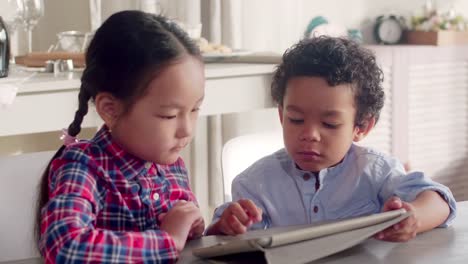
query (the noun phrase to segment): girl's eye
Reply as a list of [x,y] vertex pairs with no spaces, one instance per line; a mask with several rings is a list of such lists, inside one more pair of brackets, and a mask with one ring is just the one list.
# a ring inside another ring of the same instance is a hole
[[301,124],[305,121],[302,119],[298,119],[288,118],[290,123],[295,124]]
[[324,123],[323,122],[324,127],[331,129],[335,129],[339,127],[339,124]]
[[191,111],[193,112],[197,112],[201,109],[198,107],[196,108],[195,108]]
[[173,119],[177,117],[174,115],[170,116],[159,116],[160,118],[165,119]]

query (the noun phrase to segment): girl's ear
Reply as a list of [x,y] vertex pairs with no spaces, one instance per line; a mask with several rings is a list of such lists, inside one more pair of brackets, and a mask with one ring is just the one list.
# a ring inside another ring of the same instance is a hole
[[107,126],[112,129],[116,123],[122,112],[123,108],[122,102],[109,93],[104,92],[96,95],[95,100],[95,104],[96,110],[99,115]]
[[353,141],[356,142],[357,142],[365,138],[368,134],[374,127],[376,122],[375,121],[375,117],[371,117],[364,120],[364,121],[360,126],[356,126],[354,129],[354,134]]

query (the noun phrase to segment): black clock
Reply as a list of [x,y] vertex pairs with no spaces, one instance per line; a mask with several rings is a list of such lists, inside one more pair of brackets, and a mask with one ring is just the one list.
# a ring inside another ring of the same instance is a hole
[[384,15],[377,17],[374,29],[374,36],[378,44],[387,44],[389,45],[394,44],[398,44],[402,40],[403,34],[405,27],[404,19],[401,17],[399,17],[392,15],[385,16]]

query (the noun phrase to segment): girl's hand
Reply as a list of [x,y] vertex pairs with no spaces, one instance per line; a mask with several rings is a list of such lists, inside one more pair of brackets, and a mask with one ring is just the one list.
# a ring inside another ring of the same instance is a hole
[[[196,220],[195,221],[192,225],[188,235],[188,239],[195,239],[200,238],[203,234],[205,227],[204,219],[201,217]],[[165,215],[168,213],[160,213],[162,214],[158,215],[158,218],[161,222]]]
[[200,217],[193,223],[188,235],[188,239],[196,239],[201,237],[202,236],[205,229],[205,225],[204,220],[202,217]]
[[388,199],[385,203],[382,211],[385,212],[385,211],[396,210],[402,208],[412,212],[410,216],[398,223],[378,233],[374,237],[377,239],[393,242],[405,242],[415,237],[418,229],[420,225],[414,206],[411,204],[403,201],[395,196]]
[[177,250],[180,251],[183,249],[187,240],[189,233],[196,222],[202,217],[199,209],[194,203],[181,200],[174,205],[166,214],[162,214],[158,217],[161,222],[160,229],[169,233],[173,239],[176,245]]
[[219,220],[208,230],[207,234],[211,235],[220,234],[229,235],[233,235],[242,234],[246,232],[248,228],[253,224],[258,222],[262,220],[262,210],[255,205],[251,200],[242,199],[235,202],[231,203],[224,211]]

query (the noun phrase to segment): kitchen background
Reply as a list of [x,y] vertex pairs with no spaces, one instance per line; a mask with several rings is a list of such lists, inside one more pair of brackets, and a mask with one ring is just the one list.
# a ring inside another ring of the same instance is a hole
[[[355,0],[351,1],[337,0],[320,1],[316,0],[199,0],[118,0],[113,1],[105,0],[76,1],[70,0],[45,0],[45,14],[34,29],[32,42],[34,51],[45,51],[56,42],[58,32],[73,30],[88,32],[92,30],[92,20],[96,22],[96,15],[90,16],[90,5],[101,2],[101,21],[114,12],[125,9],[140,9],[154,11],[153,6],[157,3],[166,15],[188,24],[202,23],[203,27],[202,35],[210,41],[224,44],[237,49],[243,49],[251,51],[273,51],[281,53],[302,37],[307,25],[312,18],[319,15],[326,17],[330,22],[344,26],[349,29],[354,28],[362,31],[364,43],[372,44],[376,42],[371,34],[375,19],[378,15],[391,13],[408,17],[421,9],[427,0],[394,0],[390,1],[382,0]],[[267,110],[250,113],[230,115],[223,117],[224,123],[224,139],[240,134],[260,130],[268,130],[278,128],[275,110]],[[468,16],[468,0],[440,0],[433,3],[441,10],[452,8],[466,17]],[[26,32],[19,26],[12,36],[12,55],[18,55],[27,51]],[[0,0],[0,15],[4,16],[8,9],[8,0]],[[13,146],[2,145],[0,152],[11,152],[17,144],[9,144]],[[28,143],[24,150],[34,146],[30,144],[38,141],[34,138],[30,140],[21,140]],[[13,138],[6,141],[16,143]]]
[[[148,11],[155,11],[154,3],[158,2],[162,11],[167,15],[189,25],[203,24],[202,36],[215,43],[221,43],[233,48],[254,51],[281,53],[302,37],[307,25],[312,18],[319,15],[326,17],[330,22],[344,26],[349,29],[360,29],[365,44],[375,44],[372,31],[376,16],[383,14],[396,14],[408,17],[421,9],[427,0],[355,0],[351,1],[337,0],[320,1],[316,0],[158,0],[93,0],[89,1],[75,0],[45,0],[45,13],[33,31],[33,51],[45,51],[56,42],[58,32],[73,30],[88,32],[92,30],[99,21],[99,15],[102,21],[116,11],[127,9],[140,9]],[[217,140],[207,144],[217,144],[219,149],[221,144],[236,136],[248,133],[276,130],[280,129],[276,109],[268,109],[246,113],[226,114],[216,120],[217,133],[221,134]],[[56,149],[60,143],[57,132],[28,135],[0,137],[0,155],[4,155]],[[447,10],[452,7],[456,12],[468,17],[468,0],[434,1],[439,10]],[[24,53],[27,49],[26,33],[20,26],[12,37],[12,54],[16,55]],[[210,168],[206,173],[210,174],[209,178],[219,183],[219,160],[207,160]],[[218,205],[222,198],[221,194],[210,192],[210,190],[222,188],[218,185],[206,188],[209,194],[202,195],[210,201],[210,206]],[[200,117],[198,137],[211,129],[206,117]],[[100,12],[90,15],[90,4],[101,2]],[[0,0],[0,15],[7,11],[7,0]],[[79,136],[83,138],[91,136],[95,131],[87,129]],[[460,155],[464,158],[466,143],[466,134],[460,144],[464,153]],[[467,82],[465,77],[464,95],[466,97]],[[466,121],[460,129],[466,132]],[[190,149],[184,155],[190,160]],[[468,198],[467,189],[462,189],[466,198]],[[465,62],[464,69],[468,69]]]
[[[116,11],[127,9],[146,9],[153,11],[150,3],[159,3],[164,13],[171,17],[190,24],[209,21],[213,14],[209,12],[211,6],[222,6],[220,24],[226,24],[229,20],[232,25],[233,43],[226,43],[234,47],[249,50],[281,52],[301,38],[309,21],[314,17],[320,15],[324,16],[331,22],[362,30],[365,43],[375,43],[371,33],[375,18],[379,15],[391,13],[408,17],[421,9],[427,0],[355,0],[351,1],[339,0],[330,0],[326,1],[312,0],[182,0],[92,0],[88,1],[66,0],[45,0],[45,15],[40,20],[33,32],[33,50],[47,50],[51,44],[55,43],[57,33],[62,31],[75,30],[86,32],[91,30],[90,3],[101,1],[101,14],[103,20]],[[440,0],[433,3],[441,10],[447,10],[452,7],[460,14],[468,17],[468,0]],[[25,33],[20,27],[14,37],[13,51],[17,53],[24,52],[26,47]],[[0,0],[0,16],[8,10],[7,0]],[[211,23],[203,23],[205,37],[209,37],[207,30]]]

